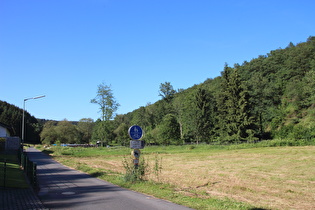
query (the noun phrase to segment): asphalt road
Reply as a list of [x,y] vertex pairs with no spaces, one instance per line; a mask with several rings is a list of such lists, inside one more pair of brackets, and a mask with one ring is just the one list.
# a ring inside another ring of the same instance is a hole
[[90,176],[86,174],[69,168],[55,161],[45,154],[33,148],[30,148],[26,150],[31,161],[37,162],[37,172],[40,189],[38,196],[46,208],[53,209],[98,210],[96,209],[109,210],[186,210],[191,209],[170,202],[132,191],[122,188],[102,180]]

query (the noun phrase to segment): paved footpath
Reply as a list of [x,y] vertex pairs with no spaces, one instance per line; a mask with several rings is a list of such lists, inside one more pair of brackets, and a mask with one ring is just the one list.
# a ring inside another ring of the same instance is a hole
[[25,189],[12,189],[14,188],[5,189],[1,188],[0,191],[0,209],[7,210],[35,210],[42,210],[46,209],[41,202],[34,192],[31,188]]
[[53,209],[98,210],[98,209],[107,210],[172,210],[188,210],[189,208],[182,206],[163,200],[129,190],[117,186],[102,180],[90,176],[86,174],[69,168],[55,161],[45,154],[33,148],[30,148],[26,150],[31,161],[37,162],[37,173],[40,190],[38,195],[46,208]]

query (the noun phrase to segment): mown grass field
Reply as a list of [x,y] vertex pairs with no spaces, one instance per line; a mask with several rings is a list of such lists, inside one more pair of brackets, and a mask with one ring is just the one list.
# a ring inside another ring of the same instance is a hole
[[[28,188],[29,186],[27,182],[23,172],[19,165],[17,155],[15,154],[6,154],[2,151],[0,154],[0,187],[13,188]],[[5,167],[6,164],[6,169]]]
[[225,146],[193,145],[195,146],[144,147],[140,158],[148,164],[148,170],[145,177],[146,182],[126,183],[122,177],[125,171],[123,160],[131,160],[131,149],[122,147],[104,148],[66,148],[56,147],[52,148],[54,158],[64,164],[106,180],[118,185],[125,187],[197,209],[315,209],[315,146],[256,147],[247,145]]

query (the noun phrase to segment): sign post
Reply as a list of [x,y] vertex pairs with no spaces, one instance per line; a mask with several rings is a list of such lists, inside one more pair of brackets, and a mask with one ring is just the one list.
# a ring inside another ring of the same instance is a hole
[[133,157],[133,162],[134,166],[136,169],[138,168],[140,155],[141,154],[140,149],[143,149],[144,147],[144,141],[141,141],[141,139],[143,136],[143,131],[141,127],[137,125],[134,125],[130,127],[128,131],[129,136],[132,140],[130,142],[130,148],[133,149],[134,149],[131,153]]

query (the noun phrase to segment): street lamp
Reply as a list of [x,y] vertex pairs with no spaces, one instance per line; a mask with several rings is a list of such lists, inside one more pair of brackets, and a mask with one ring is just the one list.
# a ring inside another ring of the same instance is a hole
[[40,96],[30,98],[24,99],[23,107],[23,111],[22,126],[22,146],[24,143],[24,130],[25,124],[24,126],[25,121],[24,123],[25,119],[25,113],[24,115],[25,109],[25,103],[27,100],[36,99],[42,98],[46,96],[44,95]]

